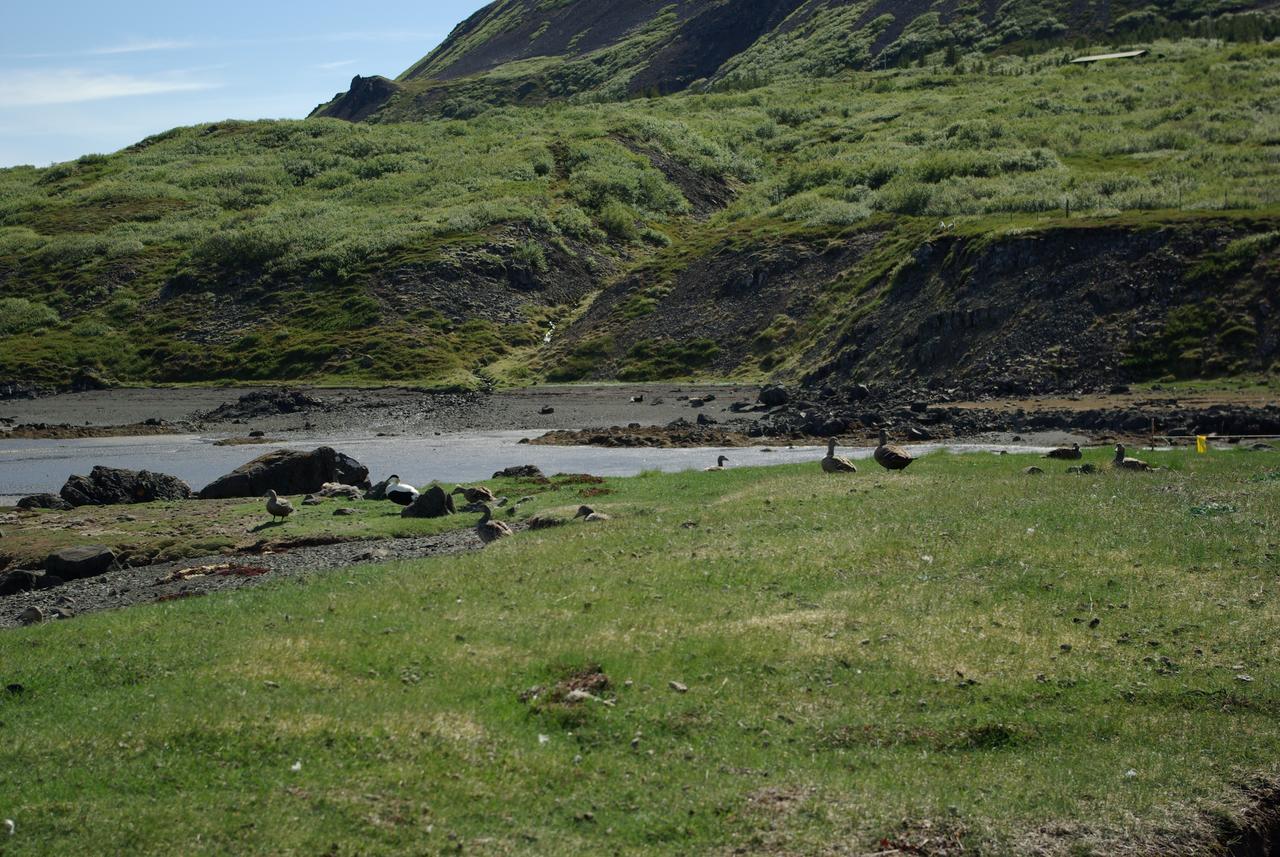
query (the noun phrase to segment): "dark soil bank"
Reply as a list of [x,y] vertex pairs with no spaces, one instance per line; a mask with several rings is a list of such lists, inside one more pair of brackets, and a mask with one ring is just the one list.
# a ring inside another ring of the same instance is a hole
[[426,537],[303,546],[285,552],[212,556],[143,567],[120,568],[92,578],[70,582],[54,588],[0,597],[0,628],[15,627],[39,621],[61,621],[86,613],[148,603],[164,602],[253,586],[274,580],[299,578],[367,563],[441,556],[482,549],[483,545],[473,528]]

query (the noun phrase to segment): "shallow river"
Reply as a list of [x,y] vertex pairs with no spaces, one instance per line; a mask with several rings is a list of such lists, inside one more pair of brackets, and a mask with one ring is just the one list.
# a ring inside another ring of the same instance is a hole
[[[71,474],[86,474],[96,465],[163,472],[179,477],[196,489],[274,448],[310,449],[327,444],[367,465],[375,481],[395,472],[411,484],[470,482],[489,478],[498,469],[532,463],[548,474],[585,472],[603,476],[629,476],[648,470],[679,471],[700,469],[714,464],[720,453],[730,457],[730,467],[818,461],[826,451],[819,447],[777,448],[768,453],[759,448],[727,449],[624,449],[519,445],[530,433],[509,431],[418,437],[374,437],[310,438],[263,446],[214,447],[212,438],[180,436],[70,440],[9,440],[0,442],[0,505],[10,504],[26,494],[57,491]],[[993,452],[1001,447],[963,444],[948,447],[958,452]],[[872,448],[843,448],[839,454],[852,458],[869,458]],[[916,447],[917,455],[936,450],[938,446]],[[1029,452],[1035,449],[1019,446],[1016,451]]]

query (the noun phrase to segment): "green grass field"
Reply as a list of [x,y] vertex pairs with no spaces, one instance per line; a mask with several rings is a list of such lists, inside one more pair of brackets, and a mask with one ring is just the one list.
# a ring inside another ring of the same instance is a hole
[[[0,634],[0,685],[22,684],[23,693],[0,691],[0,816],[16,822],[0,853],[551,854],[865,854],[912,846],[924,854],[979,853],[1200,853],[1250,802],[1249,788],[1280,776],[1276,577],[1280,567],[1280,459],[1268,453],[1146,454],[1169,469],[1153,474],[1021,474],[1027,457],[930,455],[903,475],[868,467],[848,479],[822,475],[815,465],[613,479],[597,504],[613,521],[524,533],[468,557],[344,569],[315,579]],[[599,667],[610,680],[581,703],[558,700],[557,683]],[[566,490],[540,495],[533,512],[573,508],[577,496]]]

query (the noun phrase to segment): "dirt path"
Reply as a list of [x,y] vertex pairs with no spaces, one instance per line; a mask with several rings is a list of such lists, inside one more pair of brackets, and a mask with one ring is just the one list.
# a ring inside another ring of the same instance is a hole
[[425,537],[358,541],[298,548],[281,553],[218,555],[161,564],[114,570],[98,577],[73,582],[52,589],[0,597],[0,629],[23,626],[22,615],[30,608],[38,608],[47,619],[70,618],[87,613],[178,599],[252,587],[274,580],[303,578],[367,563],[453,555],[482,549],[483,544],[472,528]]

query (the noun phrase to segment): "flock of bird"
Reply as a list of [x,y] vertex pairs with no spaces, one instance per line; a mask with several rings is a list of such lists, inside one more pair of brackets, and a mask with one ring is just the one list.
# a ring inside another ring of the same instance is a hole
[[[482,517],[476,527],[477,533],[485,544],[514,534],[510,525],[494,517],[491,504],[498,499],[491,490],[483,486],[457,486],[449,496],[461,496],[469,505],[481,507]],[[890,443],[887,431],[880,429],[879,442],[873,453],[873,460],[887,471],[905,471],[916,459],[906,448]],[[392,475],[381,487],[381,497],[397,505],[407,507],[419,500],[420,492],[414,486],[403,482],[398,475]],[[853,474],[859,471],[851,460],[835,455],[837,443],[833,437],[828,443],[826,455],[820,462],[823,472],[831,474]],[[296,511],[289,499],[280,498],[273,489],[266,494],[266,509],[273,521],[285,520]],[[1124,444],[1116,444],[1112,467],[1132,471],[1149,471],[1154,470],[1147,462],[1127,456]],[[1058,460],[1080,460],[1083,456],[1079,443],[1051,450],[1042,458]],[[583,505],[574,517],[589,522],[609,521],[609,516]],[[705,468],[705,472],[725,471],[730,460],[726,455],[719,455],[716,465]]]

